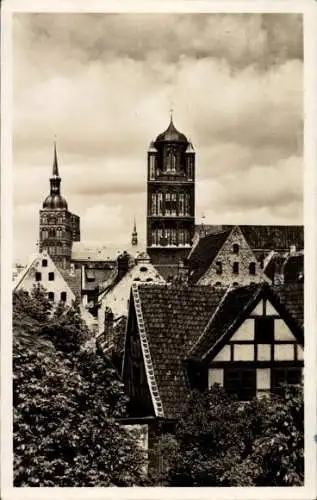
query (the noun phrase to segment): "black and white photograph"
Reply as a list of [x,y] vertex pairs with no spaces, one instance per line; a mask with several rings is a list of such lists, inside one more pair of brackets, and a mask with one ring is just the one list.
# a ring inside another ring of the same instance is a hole
[[23,494],[22,488],[55,488],[160,487],[167,495],[170,487],[195,488],[289,487],[287,495],[306,485],[304,403],[307,379],[304,365],[306,310],[304,299],[306,265],[304,208],[305,162],[305,17],[302,11],[192,11],[184,7],[183,11],[65,12],[12,12],[12,239],[10,281],[12,312],[12,486]]

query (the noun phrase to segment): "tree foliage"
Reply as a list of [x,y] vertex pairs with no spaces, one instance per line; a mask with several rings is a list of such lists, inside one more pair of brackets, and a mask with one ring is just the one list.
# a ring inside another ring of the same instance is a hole
[[297,486],[303,484],[304,476],[303,409],[302,388],[287,387],[284,398],[275,397],[258,399],[243,404],[226,394],[220,386],[216,386],[203,394],[193,391],[183,416],[177,425],[175,435],[170,436],[161,443],[159,452],[164,455],[165,469],[159,480],[162,484],[173,486]]
[[115,422],[115,417],[124,415],[126,402],[122,384],[108,361],[96,351],[93,342],[89,340],[89,333],[79,314],[77,305],[68,309],[61,304],[54,310],[43,289],[37,288],[29,295],[24,292],[15,293],[13,299],[13,323],[14,327],[13,344],[14,379],[13,384],[14,410],[14,486],[126,486],[144,483],[144,457],[130,434]]

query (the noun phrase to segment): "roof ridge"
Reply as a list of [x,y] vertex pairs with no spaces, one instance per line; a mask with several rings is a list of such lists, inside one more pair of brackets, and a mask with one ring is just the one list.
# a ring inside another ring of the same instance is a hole
[[145,326],[142,312],[140,294],[139,296],[138,286],[135,282],[132,285],[132,293],[134,301],[134,305],[135,309],[138,326],[140,341],[144,364],[147,379],[151,395],[155,413],[157,417],[164,417],[164,414],[162,402],[159,392],[158,386],[155,379],[154,368],[146,334]]
[[[202,357],[203,359],[207,357],[211,350],[213,350],[215,346],[219,343],[228,332],[228,330],[232,329],[233,327],[237,322],[241,315],[242,314],[246,311],[252,301],[257,299],[260,294],[268,285],[267,283],[260,283],[260,286],[256,288],[256,289],[250,299],[249,299],[244,307],[237,316],[234,320],[230,327],[221,335]],[[236,290],[235,288],[229,288],[228,292],[230,292]],[[243,288],[248,288],[248,286],[244,286],[246,287],[240,287]],[[227,293],[226,298],[227,296],[229,293]],[[218,312],[218,307],[217,310]]]

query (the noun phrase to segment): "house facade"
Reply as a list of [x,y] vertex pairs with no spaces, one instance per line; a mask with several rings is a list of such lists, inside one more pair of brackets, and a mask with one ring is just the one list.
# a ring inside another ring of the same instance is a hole
[[187,265],[189,269],[189,280],[192,284],[217,286],[242,285],[246,285],[265,281],[269,281],[262,268],[245,238],[239,226],[236,226],[230,229],[209,235],[201,239],[189,254]]
[[302,378],[304,337],[303,322],[303,286],[299,283],[273,287],[266,283],[239,287],[217,288],[206,286],[185,287],[181,286],[133,285],[130,301],[122,373],[126,389],[131,399],[130,417],[148,418],[154,417],[157,421],[172,422],[179,418],[184,403],[192,387],[203,391],[215,383],[222,385],[229,393],[234,394],[242,401],[274,392],[282,392],[284,383],[299,384]]
[[13,291],[24,290],[30,293],[34,287],[40,285],[47,291],[48,297],[51,300],[56,303],[61,301],[70,306],[76,298],[76,296],[71,286],[67,282],[63,275],[47,252],[43,251],[32,257],[29,264],[16,279],[13,284]]

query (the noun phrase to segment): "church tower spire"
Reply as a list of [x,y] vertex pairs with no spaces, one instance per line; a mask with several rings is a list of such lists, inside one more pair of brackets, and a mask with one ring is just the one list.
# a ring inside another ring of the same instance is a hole
[[59,172],[56,143],[54,142],[52,173],[50,179],[50,193],[43,202],[42,210],[40,210],[39,245],[40,252],[47,251],[57,266],[64,269],[69,268],[71,259],[72,241],[80,241],[80,220],[78,216],[68,211],[68,206],[66,200],[61,195],[60,189],[61,179]]
[[[65,200],[61,197],[60,190],[61,179],[59,175],[58,167],[57,152],[56,145],[56,141],[54,141],[54,150],[53,165],[52,176],[50,179],[50,196],[56,196],[60,198],[60,202],[62,200],[66,203],[66,207],[67,209],[67,204]],[[57,208],[66,208],[61,206]]]
[[131,240],[132,246],[137,246],[138,242],[138,235],[136,227],[136,221],[134,216],[134,222],[132,234],[132,238]]

